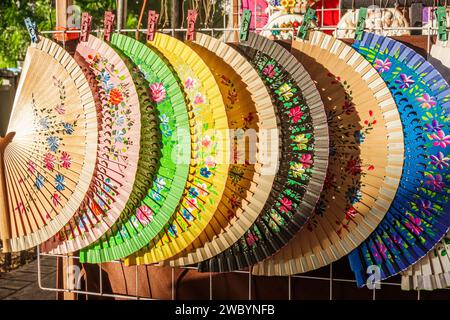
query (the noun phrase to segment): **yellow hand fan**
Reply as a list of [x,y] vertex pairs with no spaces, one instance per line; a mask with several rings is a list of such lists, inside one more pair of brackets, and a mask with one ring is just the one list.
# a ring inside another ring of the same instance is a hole
[[[253,67],[240,53],[227,44],[205,34],[196,34],[196,41],[185,43],[199,54],[212,71],[221,90],[227,109],[228,120],[230,128],[235,130],[236,140],[231,152],[237,157],[232,159],[232,164],[228,174],[227,185],[218,209],[210,223],[194,242],[169,263],[173,266],[188,265],[197,263],[218,254],[229,247],[240,238],[256,219],[260,213],[269,196],[277,170],[279,156],[279,130],[277,124],[277,119],[271,98],[264,84]],[[245,137],[249,137],[250,143],[245,144]]]
[[147,43],[160,52],[170,62],[182,81],[186,93],[192,105],[192,123],[194,159],[191,163],[190,173],[183,197],[177,210],[171,220],[154,239],[150,242],[149,246],[127,259],[128,264],[154,263],[170,258],[183,250],[198,237],[208,224],[216,211],[225,188],[229,168],[230,146],[227,117],[224,102],[219,88],[213,75],[208,67],[197,53],[184,43],[172,37],[157,33],[153,42]]
[[15,132],[15,137],[11,143],[2,146],[2,168],[1,177],[2,183],[1,198],[4,203],[0,212],[1,218],[1,233],[4,251],[21,251],[37,245],[47,240],[59,231],[69,220],[79,207],[92,180],[95,165],[98,136],[98,123],[95,105],[87,80],[77,63],[64,49],[48,39],[43,38],[36,44],[32,44],[28,49],[8,128],[8,132]]
[[159,156],[159,148],[157,132],[157,122],[154,108],[150,102],[150,97],[147,89],[148,85],[132,63],[125,60],[111,47],[96,37],[90,36],[88,42],[82,42],[77,46],[76,57],[80,63],[88,68],[84,72],[95,79],[94,90],[98,91],[101,98],[99,109],[103,117],[101,132],[101,142],[98,149],[98,158],[96,169],[95,180],[81,207],[65,227],[50,241],[43,246],[43,250],[61,254],[78,250],[87,246],[99,239],[117,220],[124,211],[134,211],[133,204],[143,198],[140,189],[151,181],[151,174],[155,170]]
[[386,85],[374,68],[357,52],[343,42],[321,32],[311,32],[308,40],[297,40],[292,43],[292,53],[305,67],[315,82],[325,104],[330,132],[330,160],[324,189],[315,210],[315,214],[308,223],[285,248],[272,257],[256,265],[253,270],[255,275],[289,275],[310,271],[329,264],[346,255],[368,237],[384,216],[394,197],[398,186],[403,164],[403,133],[400,118],[395,102]]

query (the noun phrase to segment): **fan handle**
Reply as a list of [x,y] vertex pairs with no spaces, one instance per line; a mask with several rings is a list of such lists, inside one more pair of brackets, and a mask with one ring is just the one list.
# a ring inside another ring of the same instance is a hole
[[9,240],[11,239],[11,230],[10,217],[8,213],[8,198],[7,193],[5,172],[4,161],[4,153],[6,148],[12,141],[15,135],[15,132],[8,133],[4,138],[0,138],[0,236],[3,243],[3,253],[11,252],[11,248]]

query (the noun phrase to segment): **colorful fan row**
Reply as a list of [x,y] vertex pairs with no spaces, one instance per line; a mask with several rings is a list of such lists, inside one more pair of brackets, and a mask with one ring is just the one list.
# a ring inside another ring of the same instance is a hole
[[293,41],[289,51],[279,44],[251,32],[246,41],[227,43],[199,33],[193,41],[181,41],[165,34],[156,34],[152,41],[142,43],[124,35],[113,34],[109,43],[91,35],[79,43],[73,56],[48,39],[42,38],[28,50],[9,126],[10,135],[0,140],[1,237],[4,251],[19,251],[38,245],[46,252],[64,254],[79,251],[81,262],[98,263],[121,259],[128,265],[162,263],[173,266],[198,265],[200,271],[226,272],[251,267],[255,275],[288,275],[306,272],[325,266],[347,255],[359,286],[365,285],[375,266],[383,280],[405,270],[426,255],[446,234],[450,225],[450,135],[450,87],[437,70],[417,53],[393,39],[368,33],[352,46],[323,33],[310,31],[306,39]]

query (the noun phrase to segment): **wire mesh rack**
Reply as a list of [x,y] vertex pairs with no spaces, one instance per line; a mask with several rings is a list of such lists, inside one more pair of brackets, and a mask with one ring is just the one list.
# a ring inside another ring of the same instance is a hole
[[[98,277],[98,291],[83,290],[79,288],[79,271],[75,268],[64,277],[62,287],[57,287],[56,282],[54,287],[43,285],[43,275],[41,271],[41,262],[42,258],[63,259],[70,265],[73,261],[78,261],[79,257],[75,255],[61,255],[42,253],[38,248],[37,252],[38,270],[38,280],[39,288],[46,291],[52,291],[56,293],[67,293],[88,296],[119,299],[142,300],[159,300],[140,295],[138,291],[139,276],[138,267],[123,267],[126,268],[135,268],[136,293],[118,294],[109,292],[105,289],[102,281],[104,272],[101,264],[98,265],[99,272]],[[293,290],[295,286],[294,282],[299,279],[302,279],[320,283],[323,290],[327,291],[326,295],[329,300],[336,300],[336,295],[334,289],[337,284],[351,284],[356,286],[356,280],[349,278],[341,277],[334,272],[333,267],[335,264],[328,265],[327,275],[296,275],[285,277],[287,284],[287,289],[286,296],[289,300],[294,299]],[[393,28],[380,28],[381,31],[390,29],[401,30],[425,30],[428,32],[423,32],[427,38],[427,52],[428,54],[434,41],[433,34],[438,29],[429,25],[427,28],[419,27]],[[218,37],[227,32],[236,32],[240,28],[232,27],[228,27],[225,18],[223,28],[200,28],[195,31],[211,34],[211,36]],[[254,296],[253,293],[253,276],[251,270],[246,271],[238,271],[232,272],[246,276],[248,283],[248,299],[252,300]],[[384,287],[390,287],[394,288],[400,292],[401,285],[400,281],[381,281],[379,284]],[[213,273],[209,273],[209,283],[208,287],[210,300],[214,300],[214,277]],[[178,32],[186,32],[187,28],[166,28],[158,30],[160,32],[168,33],[173,35]],[[170,295],[172,299],[176,299],[175,276],[175,268],[172,269],[171,293]],[[43,35],[50,36],[56,33],[78,33],[81,31],[64,30],[62,31],[39,31]],[[327,31],[335,31],[339,29],[335,26],[324,26],[322,24],[314,30]],[[255,31],[274,30],[294,30],[291,28],[272,28],[268,29],[260,28],[255,28]],[[375,286],[371,291],[371,299],[376,300],[379,292]],[[422,300],[422,292],[418,291],[412,293],[414,299]],[[337,10],[341,13],[340,7],[333,9],[322,8],[318,11],[322,14],[327,11]],[[137,29],[122,29],[115,32],[128,33],[134,33]],[[93,33],[99,35],[102,30],[94,30]],[[111,263],[123,265],[122,261],[115,261]],[[177,269],[193,270],[197,269],[188,267]],[[139,29],[139,32],[145,33],[147,29]],[[240,26],[240,15],[237,16],[238,24]],[[256,9],[253,13],[256,20]],[[347,30],[340,28],[339,30]],[[367,288],[363,290],[371,290]]]

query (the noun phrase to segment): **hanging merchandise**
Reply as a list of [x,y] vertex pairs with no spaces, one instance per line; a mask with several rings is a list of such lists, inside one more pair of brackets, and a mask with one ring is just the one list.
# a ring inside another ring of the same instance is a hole
[[402,176],[398,191],[388,212],[371,236],[349,255],[351,267],[356,276],[358,286],[363,286],[369,276],[366,268],[374,266],[379,268],[381,281],[404,270],[416,262],[431,250],[447,232],[450,225],[449,182],[449,169],[447,163],[450,141],[449,133],[450,91],[449,86],[436,69],[421,56],[401,43],[389,38],[367,33],[360,42],[356,42],[354,46],[376,69],[388,86],[398,106],[404,130],[405,148],[405,157]]
[[[450,233],[447,233],[441,240],[425,257],[402,273],[402,290],[430,290],[446,288],[450,286],[450,261],[449,257]],[[450,78],[450,49],[447,42],[439,42],[432,46],[430,56],[428,60],[441,74],[445,80]],[[449,167],[450,157],[442,157],[442,166]]]
[[[403,11],[397,8],[391,8],[369,7],[367,17],[365,24],[365,28],[374,33],[386,36],[399,36],[410,35],[410,31],[406,29],[410,26],[404,10]],[[338,24],[337,29],[334,33],[337,38],[355,38],[355,29],[358,19],[360,9],[355,9],[353,10],[348,10],[341,18]]]
[[[101,142],[98,153],[96,180],[85,199],[84,204],[70,222],[50,241],[43,246],[43,250],[55,253],[65,253],[79,250],[93,243],[112,228],[121,228],[122,233],[131,232],[133,228],[138,228],[139,222],[135,216],[131,214],[144,195],[159,164],[160,154],[160,135],[156,111],[148,91],[148,84],[132,63],[128,61],[119,53],[94,36],[90,36],[88,42],[81,42],[77,48],[76,55],[85,61],[96,78],[102,103],[101,109],[102,121]],[[130,215],[133,220],[127,224],[124,222]]]
[[262,28],[267,24],[269,16],[268,15],[268,4],[267,0],[242,0],[241,10],[249,10],[253,12],[253,18],[251,22],[251,29],[253,30],[256,28]]
[[[438,22],[436,18],[436,10],[437,8],[428,7],[424,7],[423,9],[422,20],[422,34],[425,35],[435,35],[439,32],[436,30],[431,30],[438,28],[439,23]],[[445,12],[446,22],[445,24],[448,29],[450,26],[450,7],[444,7],[443,10]]]
[[[267,0],[268,4],[268,10],[269,16],[267,24],[262,28],[266,30],[260,32],[262,36],[272,39],[293,39],[293,36],[296,32],[302,23],[305,15],[308,10],[316,1],[312,0]],[[288,30],[273,30],[271,29],[286,28]],[[316,27],[316,21],[314,21],[312,26]]]
[[338,260],[354,249],[369,236],[383,218],[395,195],[402,171],[404,149],[403,144],[403,130],[396,104],[386,85],[373,67],[357,52],[343,42],[321,32],[310,32],[305,40],[297,40],[293,42],[291,52],[305,68],[316,84],[325,106],[330,134],[330,157],[324,188],[314,213],[306,225],[287,246],[270,258],[253,267],[253,274],[258,275],[290,275],[302,273],[320,268]]
[[205,34],[196,34],[196,41],[185,43],[199,54],[212,71],[220,88],[225,101],[229,125],[232,130],[233,144],[232,151],[233,155],[225,192],[221,200],[219,207],[209,225],[190,246],[169,263],[174,266],[191,265],[212,257],[228,248],[241,237],[257,218],[268,198],[272,187],[277,169],[280,152],[279,132],[274,107],[267,89],[255,70],[245,58],[229,45]]
[[[133,212],[121,222],[130,232],[125,233],[118,229],[107,235],[105,239],[95,247],[89,248],[86,253],[88,261],[98,255],[105,255],[112,250],[122,257],[129,255],[140,249],[158,234],[174,213],[181,199],[187,181],[192,153],[191,148],[191,138],[187,104],[181,83],[171,65],[155,51],[144,44],[126,36],[118,34],[112,34],[111,44],[121,50],[136,66],[144,74],[148,84],[143,94],[149,93],[151,101],[156,105],[162,134],[161,139],[161,157],[157,171],[150,188],[146,190],[142,201],[134,207]],[[121,239],[116,242],[112,239]]]
[[323,186],[327,167],[329,142],[324,107],[314,83],[304,68],[289,52],[279,45],[261,36],[250,32],[248,40],[239,44],[239,50],[248,58],[268,87],[277,108],[277,113],[280,120],[282,136],[280,167],[268,200],[261,214],[253,225],[233,246],[214,258],[201,263],[199,267],[201,271],[217,271],[224,272],[248,267],[272,255],[287,243],[306,222],[312,214]]
[[226,186],[227,176],[229,169],[230,147],[229,130],[226,109],[219,87],[211,71],[198,54],[181,41],[169,36],[157,33],[153,42],[146,43],[157,50],[168,59],[182,81],[187,96],[191,104],[192,123],[194,159],[191,163],[190,173],[183,197],[176,212],[156,237],[150,241],[148,246],[127,259],[127,263],[138,264],[158,262],[174,256],[183,250],[198,237],[211,220],[218,207]]
[[25,250],[46,241],[56,233],[68,222],[82,202],[92,180],[95,166],[98,135],[98,122],[94,100],[85,76],[72,57],[61,47],[50,40],[43,38],[38,43],[33,43],[28,49],[7,132],[15,133],[1,140],[0,165],[1,195],[0,216],[1,235],[4,252]]

